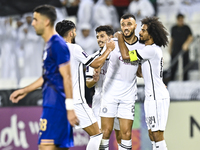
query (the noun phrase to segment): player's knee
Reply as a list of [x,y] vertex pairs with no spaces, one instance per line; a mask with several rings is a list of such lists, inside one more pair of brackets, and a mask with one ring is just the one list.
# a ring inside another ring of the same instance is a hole
[[149,137],[151,141],[154,141],[154,138],[152,133],[149,129],[148,135],[149,133]]
[[119,135],[117,136],[116,137],[117,143],[120,144],[121,144],[121,139],[123,138]]
[[115,131],[116,139],[118,144],[121,144],[121,141],[122,137],[120,131],[116,130]]
[[132,135],[131,131],[127,130],[122,132],[121,133],[121,138],[125,140],[127,140],[131,139],[131,133]]
[[161,131],[155,131],[157,132],[152,132],[153,138],[155,142],[158,142],[164,140],[163,132]]
[[106,129],[102,129],[103,137],[103,139],[109,139],[112,131],[112,129],[107,129],[109,128]]

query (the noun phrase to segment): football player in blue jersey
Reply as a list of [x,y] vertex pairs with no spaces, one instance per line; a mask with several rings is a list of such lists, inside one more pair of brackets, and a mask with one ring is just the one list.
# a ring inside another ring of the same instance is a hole
[[39,150],[58,150],[63,149],[67,150],[74,145],[73,140],[73,135],[72,126],[79,124],[79,121],[75,113],[74,109],[73,100],[71,75],[70,64],[70,53],[68,48],[64,40],[60,36],[56,34],[54,27],[54,23],[56,19],[56,12],[54,7],[49,5],[41,5],[34,9],[32,25],[35,29],[36,34],[42,37],[46,43],[46,44],[43,56],[43,76],[41,77],[33,83],[26,87],[15,91],[10,95],[10,100],[14,103],[16,103],[23,98],[30,92],[42,86],[43,96],[43,110],[40,121],[40,127],[38,144],[39,146]]

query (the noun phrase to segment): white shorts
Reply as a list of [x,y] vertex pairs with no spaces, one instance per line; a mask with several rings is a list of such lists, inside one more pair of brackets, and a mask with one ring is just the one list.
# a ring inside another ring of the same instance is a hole
[[157,131],[159,130],[164,131],[166,126],[168,115],[168,111],[169,109],[170,99],[168,98],[160,100],[146,100],[145,98],[144,106],[146,122],[149,131],[150,128],[151,130],[152,131]]
[[106,117],[115,118],[115,117],[120,118],[134,120],[135,108],[135,100],[121,100],[113,98],[108,98],[110,99],[102,99],[101,104],[100,116],[102,117]]
[[[93,101],[92,109],[94,114],[95,118],[96,117],[100,130],[101,128],[101,122],[100,111],[101,103],[96,103],[98,102],[95,103],[94,99]],[[119,121],[117,118],[118,117],[115,117],[114,122],[114,127],[113,128],[117,130],[120,130]]]
[[87,103],[80,103],[78,104],[74,104],[74,109],[77,116],[79,120],[80,121],[78,126],[75,126],[76,129],[81,128],[85,128],[91,125],[96,122],[97,122],[97,121],[94,115],[92,110],[88,105]]

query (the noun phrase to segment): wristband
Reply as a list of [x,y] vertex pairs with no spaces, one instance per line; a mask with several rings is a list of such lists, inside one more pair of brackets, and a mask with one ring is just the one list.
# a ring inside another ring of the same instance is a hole
[[66,101],[65,102],[66,110],[73,110],[74,108],[74,104],[73,99],[69,98],[68,98],[64,100]]

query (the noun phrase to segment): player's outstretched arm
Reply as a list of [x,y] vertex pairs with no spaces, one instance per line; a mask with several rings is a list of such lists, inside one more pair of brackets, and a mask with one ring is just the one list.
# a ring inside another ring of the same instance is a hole
[[100,71],[101,67],[97,68],[99,69],[94,69],[94,71],[93,78],[87,78],[86,81],[86,85],[88,88],[92,88],[99,80]]
[[115,42],[112,40],[108,41],[107,40],[106,45],[107,49],[106,50],[102,55],[94,60],[90,65],[92,67],[96,69],[100,67],[104,63],[111,51],[113,51],[115,47]]
[[118,32],[114,34],[116,35],[115,36],[119,37],[118,38],[118,43],[119,47],[123,60],[130,60],[129,51],[126,45],[125,44],[122,32]]
[[74,109],[73,94],[72,81],[71,76],[71,72],[70,63],[69,63],[65,65],[60,67],[59,70],[60,73],[63,78],[64,91],[66,95],[66,99],[65,101],[67,112],[67,117],[69,121],[72,126],[80,124],[79,123],[79,121],[75,113]]
[[18,103],[18,101],[25,97],[29,92],[33,91],[42,86],[43,82],[43,78],[41,76],[40,78],[28,86],[24,88],[14,91],[10,96],[10,100],[14,103]]

